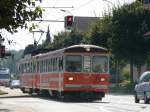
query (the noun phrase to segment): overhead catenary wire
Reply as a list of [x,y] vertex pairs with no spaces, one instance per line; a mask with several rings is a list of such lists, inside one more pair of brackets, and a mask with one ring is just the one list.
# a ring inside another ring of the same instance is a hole
[[59,0],[55,0],[55,2],[53,6],[55,7],[58,1]]
[[[71,10],[69,11],[68,9],[68,12],[73,13],[71,12],[77,10],[84,7],[92,2],[96,1],[94,0],[90,0],[86,2],[75,8],[75,7]],[[56,17],[57,18],[59,19],[65,16],[67,14],[64,14],[64,15]],[[60,9],[60,11],[61,11],[61,10]],[[63,10],[63,12],[64,12],[64,11]],[[74,14],[72,14],[72,15],[73,15]]]

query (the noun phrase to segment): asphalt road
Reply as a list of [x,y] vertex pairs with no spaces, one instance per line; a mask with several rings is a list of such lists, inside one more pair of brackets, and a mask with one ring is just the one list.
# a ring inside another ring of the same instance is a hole
[[0,96],[0,112],[150,112],[150,104],[144,104],[144,102],[142,101],[138,104],[134,103],[134,99],[133,95],[125,95],[107,94],[103,99],[102,101],[86,102],[74,102],[70,101],[68,102],[64,102],[57,100],[52,99],[48,97],[43,97],[31,96],[27,94],[23,94],[19,89],[14,89],[12,90],[8,88],[0,87],[1,90],[4,90],[8,92],[9,94]]

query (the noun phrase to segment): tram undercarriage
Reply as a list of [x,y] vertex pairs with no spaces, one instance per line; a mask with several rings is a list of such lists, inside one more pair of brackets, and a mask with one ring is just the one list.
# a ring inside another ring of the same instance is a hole
[[83,100],[87,101],[102,100],[103,97],[105,97],[105,93],[103,92],[97,92],[85,91],[87,92],[83,91],[85,92],[79,91],[66,91],[68,92],[64,91],[61,91],[61,92],[53,90],[52,91],[50,90],[43,89],[41,90],[39,89],[25,88],[24,87],[22,88],[21,89],[23,93],[27,93],[31,94],[36,93],[37,95],[49,97],[61,99],[66,100],[74,100],[78,101]]

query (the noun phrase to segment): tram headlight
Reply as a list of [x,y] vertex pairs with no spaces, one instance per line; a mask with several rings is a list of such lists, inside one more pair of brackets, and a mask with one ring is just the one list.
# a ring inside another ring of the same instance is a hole
[[68,77],[68,80],[71,81],[73,80],[73,77]]
[[106,78],[100,78],[101,83],[102,82],[106,81]]

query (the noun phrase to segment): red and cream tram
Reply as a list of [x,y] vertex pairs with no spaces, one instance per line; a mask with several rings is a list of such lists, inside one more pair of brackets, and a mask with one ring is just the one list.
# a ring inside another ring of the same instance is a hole
[[72,98],[96,100],[101,100],[103,96],[104,97],[106,92],[108,92],[109,78],[110,77],[109,72],[109,54],[107,49],[98,46],[92,45],[75,45],[63,49],[52,51],[45,53],[39,54],[34,56],[28,55],[26,56],[20,61],[19,66],[21,85],[21,89],[23,92],[34,93],[32,92],[38,93],[42,91],[48,91],[51,96],[58,96],[61,98]]

